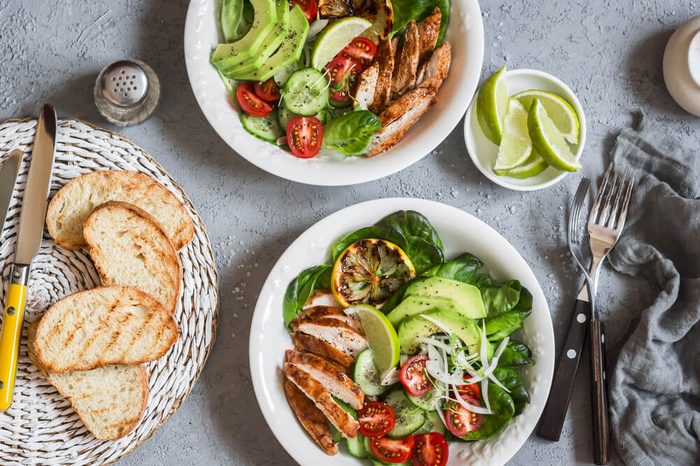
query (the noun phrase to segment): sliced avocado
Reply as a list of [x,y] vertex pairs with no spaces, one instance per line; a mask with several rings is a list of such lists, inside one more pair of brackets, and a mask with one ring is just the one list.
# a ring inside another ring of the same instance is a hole
[[301,56],[306,39],[308,35],[309,25],[307,18],[301,9],[297,4],[290,12],[289,17],[289,28],[282,44],[276,52],[263,64],[261,68],[249,74],[241,75],[236,79],[247,80],[266,81],[284,68],[297,61]]
[[464,316],[474,319],[486,318],[487,314],[483,302],[480,291],[477,287],[455,280],[435,276],[413,282],[406,290],[405,296],[443,297],[452,299],[461,310]]
[[[421,338],[427,337],[433,334],[443,332],[442,327],[462,340],[469,349],[469,352],[473,354],[479,351],[481,342],[481,333],[478,326],[474,320],[465,317],[459,314],[449,311],[434,311],[423,314],[433,320],[440,323],[439,327],[436,323],[417,315],[404,320],[399,327],[398,334],[401,349],[401,353],[408,354],[414,354],[419,348]],[[488,344],[488,355],[492,354],[492,346]]]
[[396,328],[403,319],[419,314],[434,311],[444,310],[458,313],[462,313],[455,301],[448,297],[424,296],[413,295],[407,297],[386,316]]
[[236,79],[237,75],[242,75],[253,72],[261,67],[278,49],[282,43],[289,27],[289,7],[286,0],[275,0],[277,3],[277,20],[275,25],[268,33],[260,48],[259,53],[235,66],[221,71],[229,78]]
[[259,53],[260,49],[268,34],[275,27],[277,16],[277,5],[276,0],[249,0],[254,9],[254,18],[252,26],[245,36],[233,43],[219,44],[212,55],[212,64],[222,71],[237,65]]

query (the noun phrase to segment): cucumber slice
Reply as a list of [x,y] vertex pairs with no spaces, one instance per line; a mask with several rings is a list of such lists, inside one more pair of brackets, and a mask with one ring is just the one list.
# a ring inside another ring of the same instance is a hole
[[427,411],[433,410],[437,407],[440,400],[440,392],[433,388],[427,393],[423,396],[419,397],[408,394],[407,395],[410,401],[417,407]]
[[283,136],[285,133],[284,129],[280,126],[278,119],[277,111],[273,110],[270,114],[265,117],[255,117],[242,113],[240,117],[242,125],[247,132],[260,139],[265,141],[275,143],[279,137]]
[[389,387],[381,385],[378,371],[374,363],[373,355],[371,349],[367,349],[358,355],[355,363],[354,374],[354,379],[355,381],[367,396],[377,396],[386,392]]
[[335,397],[333,397],[334,401],[342,408],[347,412],[356,420],[357,420],[357,415],[356,410],[340,399]]
[[330,429],[331,435],[333,442],[337,444],[338,443],[344,438],[341,432],[337,430],[333,424],[329,422],[328,424]]
[[437,412],[435,410],[431,410],[426,413],[426,418],[425,423],[415,432],[418,434],[434,432],[437,432],[444,435],[446,431],[445,426]]
[[308,116],[312,116],[318,113],[323,109],[328,106],[329,96],[330,94],[328,81],[324,74],[317,70],[312,68],[304,68],[291,74],[287,80],[283,89],[282,105],[292,112],[301,115]]
[[360,458],[369,458],[369,452],[365,445],[365,438],[362,434],[357,434],[355,438],[350,438],[346,439],[347,443],[348,452],[353,456]]
[[392,438],[402,438],[415,432],[424,424],[426,419],[424,411],[416,406],[410,401],[402,388],[398,388],[390,392],[385,398],[385,402],[393,408],[396,418],[395,426],[387,435]]
[[[278,108],[278,119],[281,126],[283,130],[286,130],[290,120],[294,117],[298,115],[290,111],[283,106]],[[314,116],[319,119],[322,123],[326,123],[328,113],[325,108],[318,113]]]

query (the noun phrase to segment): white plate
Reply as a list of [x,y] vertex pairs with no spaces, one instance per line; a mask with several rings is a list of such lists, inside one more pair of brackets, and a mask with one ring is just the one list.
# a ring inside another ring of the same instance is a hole
[[[464,128],[465,141],[469,155],[478,170],[494,183],[513,190],[524,191],[539,190],[553,185],[565,177],[569,173],[549,167],[541,173],[531,178],[519,179],[495,175],[493,170],[499,148],[485,136],[478,123],[476,112],[475,98],[469,108],[465,119]],[[527,69],[506,71],[506,79],[510,95],[527,90],[541,90],[556,93],[568,101],[578,114],[580,125],[579,143],[575,149],[575,154],[577,161],[583,153],[586,139],[587,129],[584,111],[577,97],[569,87],[557,78],[545,72]]]
[[492,440],[472,443],[450,442],[450,465],[466,464],[502,465],[514,455],[529,437],[541,415],[551,384],[554,361],[554,338],[552,324],[546,300],[534,274],[515,248],[493,229],[478,219],[456,208],[432,201],[405,198],[373,200],[345,208],[318,222],[295,240],[274,266],[260,293],[252,321],[250,337],[250,367],[256,396],[267,423],[279,441],[291,456],[302,465],[320,464],[355,466],[367,463],[345,454],[329,457],[312,441],[297,421],[287,402],[283,391],[281,370],[285,350],[293,346],[284,325],[282,314],[283,297],[288,283],[304,269],[328,261],[330,247],[336,239],[347,233],[372,224],[387,215],[398,210],[414,210],[424,214],[435,227],[443,240],[448,259],[462,252],[471,252],[483,261],[497,280],[518,279],[528,288],[534,297],[532,314],[525,322],[522,332],[523,341],[532,349],[536,364],[523,373],[531,399],[521,415],[517,416],[502,433]]
[[215,16],[216,0],[191,0],[185,26],[185,56],[189,79],[196,98],[207,120],[228,145],[247,160],[262,169],[283,178],[307,184],[332,186],[357,184],[378,179],[402,170],[421,159],[441,143],[459,122],[475,92],[482,66],[484,45],[483,25],[478,0],[456,0],[452,2],[452,14],[447,36],[452,45],[452,63],[449,76],[440,90],[438,101],[400,143],[381,155],[372,158],[350,157],[335,154],[302,160],[275,146],[257,139],[243,129],[235,108],[229,103],[224,86],[215,69],[210,63],[210,54],[219,41],[218,27]]

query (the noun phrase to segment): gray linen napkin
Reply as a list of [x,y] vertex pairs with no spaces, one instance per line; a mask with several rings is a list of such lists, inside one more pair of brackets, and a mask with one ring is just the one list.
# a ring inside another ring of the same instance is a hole
[[612,436],[619,456],[627,465],[700,465],[700,146],[693,150],[682,146],[672,136],[648,128],[637,130],[625,130],[618,136],[612,157],[618,167],[626,164],[637,169],[637,185],[634,192],[631,211],[622,237],[610,256],[611,265],[618,271],[646,281],[658,294],[651,306],[640,311],[640,319],[622,346],[610,380],[609,391]]

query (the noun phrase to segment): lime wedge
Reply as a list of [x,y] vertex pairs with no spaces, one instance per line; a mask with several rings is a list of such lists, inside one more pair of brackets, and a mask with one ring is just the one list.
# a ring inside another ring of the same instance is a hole
[[507,85],[505,79],[505,74],[506,68],[504,67],[497,72],[485,81],[481,88],[477,97],[476,108],[478,121],[482,130],[488,139],[498,145],[501,144],[503,123],[506,115],[509,101],[510,100]]
[[493,170],[500,176],[506,176],[520,179],[529,178],[537,175],[546,169],[548,165],[542,158],[540,155],[533,151],[529,158],[522,164],[514,168],[507,170],[499,171]]
[[316,69],[321,70],[346,46],[356,37],[360,35],[372,25],[371,21],[358,17],[348,17],[336,21],[332,23],[321,32],[316,39],[312,53],[311,60],[311,65]]
[[532,144],[529,136],[527,123],[528,113],[524,106],[517,99],[511,99],[508,105],[508,110],[504,121],[503,134],[494,170],[497,173],[514,168],[525,162],[532,153]]
[[374,362],[380,375],[379,379],[382,380],[399,364],[400,346],[396,331],[393,326],[384,314],[373,306],[363,304],[350,307],[346,309],[347,314],[359,317],[366,337],[368,341],[374,357]]
[[568,144],[550,117],[538,98],[535,98],[528,113],[528,127],[531,140],[534,148],[548,164],[565,171],[577,171],[581,169],[581,164],[577,161]]
[[579,138],[579,129],[580,125],[577,113],[571,104],[566,100],[557,94],[545,91],[533,90],[527,90],[514,95],[513,98],[518,99],[528,110],[536,97],[544,107],[547,113],[561,133],[564,138],[571,144],[578,144]]

